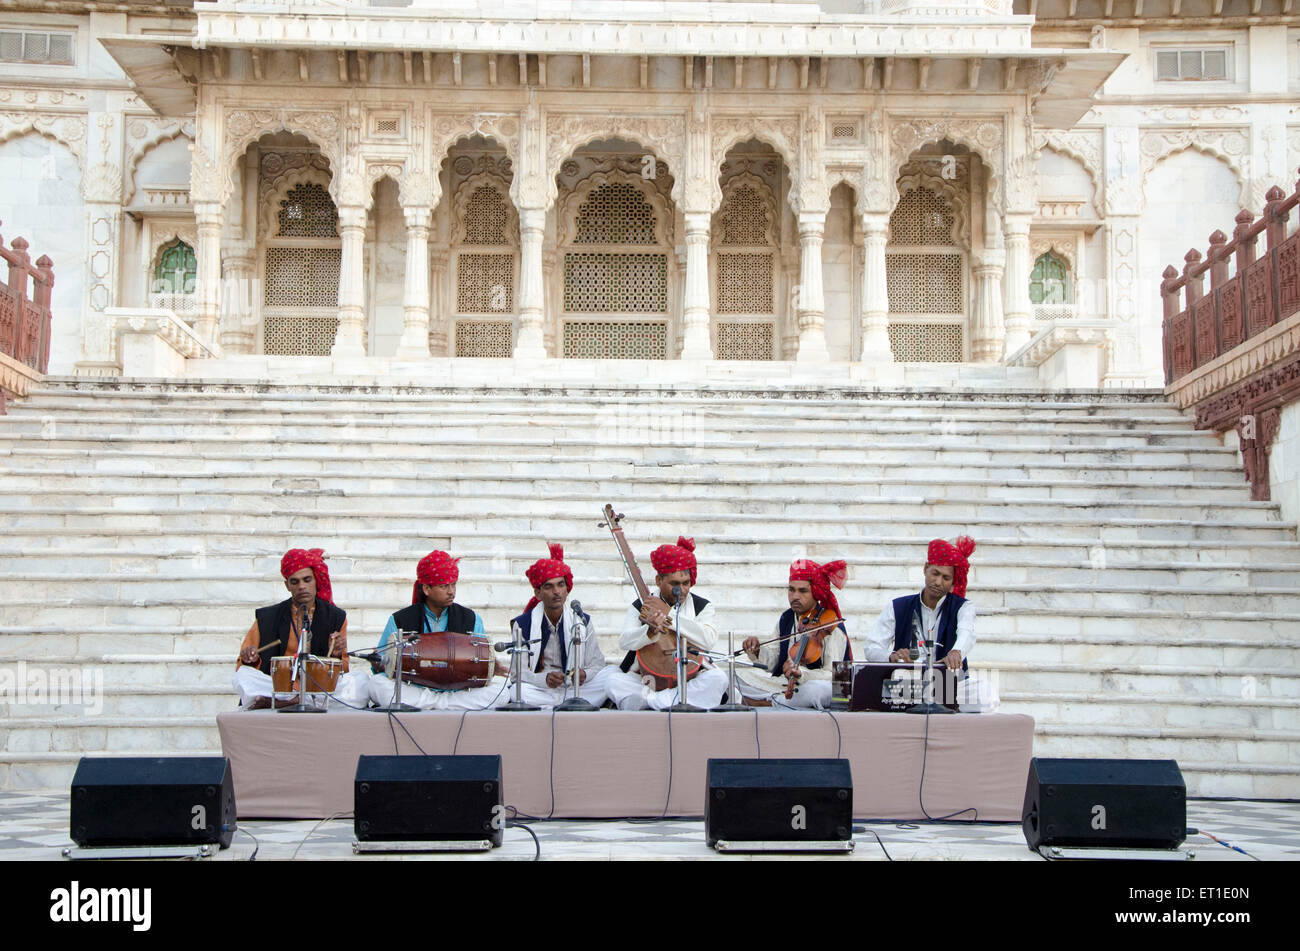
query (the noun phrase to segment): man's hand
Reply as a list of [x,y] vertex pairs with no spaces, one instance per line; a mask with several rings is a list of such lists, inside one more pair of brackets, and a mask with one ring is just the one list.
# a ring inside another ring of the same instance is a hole
[[908,663],[912,662],[911,651],[907,647],[893,652],[889,656],[889,661],[897,663]]
[[240,651],[239,660],[242,665],[251,666],[259,666],[260,660],[257,648],[251,645]]
[[560,687],[564,681],[564,674],[559,671],[549,671],[546,676],[546,683],[547,687],[554,688]]
[[747,655],[753,660],[758,660],[760,642],[756,636],[750,636],[745,639],[742,644],[742,648]]
[[962,657],[961,652],[954,649],[948,652],[945,656],[943,662],[945,666],[950,669],[959,669],[962,664]]
[[793,661],[787,659],[784,664],[783,669],[784,675],[788,678],[793,678],[797,680],[801,677],[800,669],[794,665]]
[[339,630],[330,636],[329,647],[327,654],[328,657],[341,657],[347,653],[347,644],[346,635]]

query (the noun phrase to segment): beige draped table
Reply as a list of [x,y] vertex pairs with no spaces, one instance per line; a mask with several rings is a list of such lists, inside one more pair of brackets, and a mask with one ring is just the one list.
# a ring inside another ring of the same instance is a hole
[[331,711],[321,716],[267,711],[221,713],[217,718],[223,751],[231,760],[238,817],[320,818],[352,812],[356,762],[360,754],[501,754],[505,802],[532,816],[611,818],[703,815],[708,758],[845,757],[851,762],[855,818],[923,819],[919,790],[924,753],[924,810],[935,817],[974,807],[956,819],[1019,820],[1032,750],[1034,720],[1026,715],[964,714],[931,717],[926,743],[926,717],[893,713],[789,712],[676,714],[606,711],[592,713],[492,712],[423,712],[396,715]]

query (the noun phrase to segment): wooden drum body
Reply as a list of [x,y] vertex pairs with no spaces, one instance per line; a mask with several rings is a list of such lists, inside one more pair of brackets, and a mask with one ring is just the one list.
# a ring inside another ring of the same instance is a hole
[[456,690],[486,686],[492,679],[494,667],[491,644],[486,636],[449,632],[423,633],[414,644],[402,650],[402,669],[404,682],[439,690]]
[[[338,658],[322,658],[311,654],[306,661],[306,693],[334,693],[342,671],[342,661]],[[301,675],[294,679],[293,672],[294,656],[277,656],[271,658],[271,675],[274,693],[283,695],[296,694],[300,689]]]

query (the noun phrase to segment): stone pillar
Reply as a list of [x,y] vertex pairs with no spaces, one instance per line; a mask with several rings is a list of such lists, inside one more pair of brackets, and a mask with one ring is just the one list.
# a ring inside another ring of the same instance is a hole
[[338,299],[339,303],[339,320],[331,357],[365,357],[364,322],[364,249],[367,213],[364,206],[340,206],[338,210],[338,227],[341,238],[341,257]]
[[822,248],[826,211],[800,212],[798,219],[801,257],[800,281],[796,303],[799,331],[797,362],[829,362],[829,357],[824,328],[824,303],[822,273]]
[[430,355],[435,358],[440,357],[454,356],[454,343],[451,338],[453,332],[450,315],[453,311],[447,302],[449,261],[450,257],[449,246],[434,247],[429,256],[429,264],[432,276],[428,344]]
[[563,357],[563,346],[561,320],[559,316],[562,303],[561,287],[556,281],[558,256],[553,247],[543,251],[543,279],[545,310],[544,319],[544,346],[548,355],[555,357]]
[[888,240],[889,214],[868,212],[862,215],[864,265],[862,289],[861,360],[865,362],[893,362],[893,355],[888,334],[888,311],[889,307],[887,277],[886,245]]
[[710,301],[708,281],[708,250],[712,215],[706,212],[685,213],[686,273],[683,300],[683,338],[682,359],[708,360],[713,358],[710,339]]
[[1032,307],[1029,296],[1029,284],[1031,268],[1029,242],[1030,215],[1009,213],[1004,216],[1005,266],[1005,355],[1010,356],[1026,344],[1030,338],[1030,326]]
[[513,356],[518,359],[541,360],[546,358],[543,328],[545,310],[542,248],[544,237],[546,209],[539,207],[521,208],[519,214],[521,261],[519,316],[519,329]]
[[1004,356],[1004,343],[1007,357],[1016,352],[1006,340],[1003,313],[1004,290],[1002,285],[1006,256],[1006,252],[996,249],[987,249],[977,253],[974,259],[975,299],[971,323],[971,360],[980,363],[999,362]]
[[407,230],[406,269],[403,305],[403,330],[395,355],[400,359],[427,359],[430,355],[429,345],[430,303],[428,242],[430,230],[431,208],[418,206],[404,209]]
[[197,239],[196,260],[197,264],[196,289],[198,300],[198,313],[194,327],[196,333],[205,344],[211,345],[217,341],[219,322],[221,286],[221,237],[223,222],[223,207],[216,203],[202,203],[195,206],[195,214],[197,226]]
[[222,281],[220,299],[220,343],[223,351],[232,354],[252,354],[256,346],[256,331],[254,311],[255,292],[253,279],[256,253],[253,247],[241,243],[224,246],[221,252]]

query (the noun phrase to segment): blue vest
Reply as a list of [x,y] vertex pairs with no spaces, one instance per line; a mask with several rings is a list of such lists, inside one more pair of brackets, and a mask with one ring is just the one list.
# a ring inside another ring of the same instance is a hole
[[[936,633],[935,661],[942,660],[955,644],[957,633],[957,615],[962,605],[966,603],[965,599],[950,593],[946,597],[940,612]],[[911,646],[912,622],[914,616],[919,623],[921,615],[921,594],[897,598],[892,602],[895,621],[894,650],[900,650]],[[963,658],[962,668],[966,670],[966,659]]]
[[[794,609],[787,609],[780,617],[778,623],[778,631],[781,638],[779,645],[779,653],[773,669],[771,673],[778,676],[782,675],[785,663],[788,658],[796,619]],[[847,661],[852,660],[851,647],[847,640],[847,631],[842,621],[837,628],[846,634],[845,654],[840,660]],[[801,666],[811,669],[820,669],[826,660],[824,653],[817,661],[809,663],[805,662]]]
[[[525,644],[530,640],[532,610],[511,619],[511,625],[518,624]],[[547,624],[543,622],[540,644],[537,655],[537,661],[533,673],[541,673],[543,662],[543,656],[551,633]],[[556,633],[560,638],[561,668],[567,670],[568,666],[567,653],[567,640],[564,636],[564,619],[562,615]],[[579,612],[585,626],[590,627],[590,616],[585,612]]]

